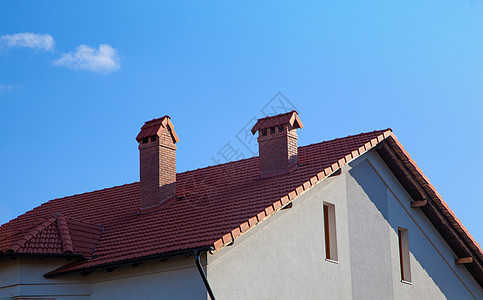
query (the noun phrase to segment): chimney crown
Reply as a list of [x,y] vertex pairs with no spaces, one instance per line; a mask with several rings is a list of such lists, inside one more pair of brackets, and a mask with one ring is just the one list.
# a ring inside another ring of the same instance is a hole
[[264,118],[258,119],[257,123],[254,126],[251,130],[252,134],[255,134],[257,131],[273,127],[284,125],[289,125],[295,129],[299,128],[303,128],[303,124],[298,116],[298,113],[294,110],[286,113],[279,114],[275,116],[268,116]]
[[[150,140],[149,138],[154,136],[161,137],[165,129],[169,130],[175,143],[179,142],[179,138],[174,130],[174,126],[171,121],[169,116],[165,115],[165,116],[161,118],[155,119],[145,122],[136,138],[139,143],[143,144]],[[144,140],[146,142],[143,142],[143,138]],[[148,140],[145,139],[148,138]]]

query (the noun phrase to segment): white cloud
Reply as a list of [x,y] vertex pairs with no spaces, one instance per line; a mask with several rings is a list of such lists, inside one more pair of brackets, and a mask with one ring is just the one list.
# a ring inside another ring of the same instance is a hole
[[11,85],[0,84],[0,95],[6,92],[10,92],[9,91],[13,90],[14,87]]
[[52,36],[48,34],[22,33],[17,34],[0,36],[0,40],[8,47],[24,47],[43,50],[48,51],[52,51],[55,47],[55,42]]
[[86,45],[79,45],[74,52],[64,53],[59,59],[54,62],[55,65],[64,66],[76,70],[85,70],[105,74],[116,71],[120,69],[121,61],[116,49],[107,44],[100,44],[98,49],[92,48]]

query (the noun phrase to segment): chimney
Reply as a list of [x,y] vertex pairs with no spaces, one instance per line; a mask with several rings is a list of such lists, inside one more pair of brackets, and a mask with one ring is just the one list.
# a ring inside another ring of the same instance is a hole
[[252,129],[252,135],[258,130],[259,134],[258,140],[259,146],[259,158],[260,178],[272,177],[293,171],[298,166],[297,151],[297,134],[296,129],[304,127],[298,116],[297,112],[294,110],[290,112],[273,116],[269,116],[258,120]]
[[163,117],[146,122],[142,127],[140,132],[136,138],[139,144],[140,156],[140,173],[141,195],[141,210],[158,206],[176,196],[176,144],[179,140],[174,130],[174,127],[168,115]]

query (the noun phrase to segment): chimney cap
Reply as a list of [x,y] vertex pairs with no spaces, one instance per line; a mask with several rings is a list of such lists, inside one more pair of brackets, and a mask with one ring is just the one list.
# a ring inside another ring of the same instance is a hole
[[257,123],[254,126],[251,130],[252,134],[255,134],[259,130],[268,128],[276,126],[289,124],[295,128],[303,128],[303,125],[298,115],[297,111],[293,110],[287,113],[283,113],[273,116],[268,116],[264,118],[258,119]]
[[154,119],[146,122],[142,127],[140,132],[135,139],[139,142],[144,138],[150,137],[152,136],[156,136],[160,137],[164,129],[169,128],[172,135],[176,143],[180,140],[174,130],[174,126],[170,120],[170,116],[166,115],[161,118]]

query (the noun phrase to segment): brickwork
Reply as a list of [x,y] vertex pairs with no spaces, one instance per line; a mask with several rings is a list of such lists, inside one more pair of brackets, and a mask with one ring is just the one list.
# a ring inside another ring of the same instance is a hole
[[258,139],[259,145],[259,153],[260,175],[261,178],[279,175],[288,172],[297,165],[297,136],[296,129],[289,124],[287,124],[260,130]]
[[141,194],[141,209],[152,207],[160,204],[176,195],[176,145],[170,127],[162,129],[157,135],[148,138],[141,142],[139,146],[140,154],[140,172]]

